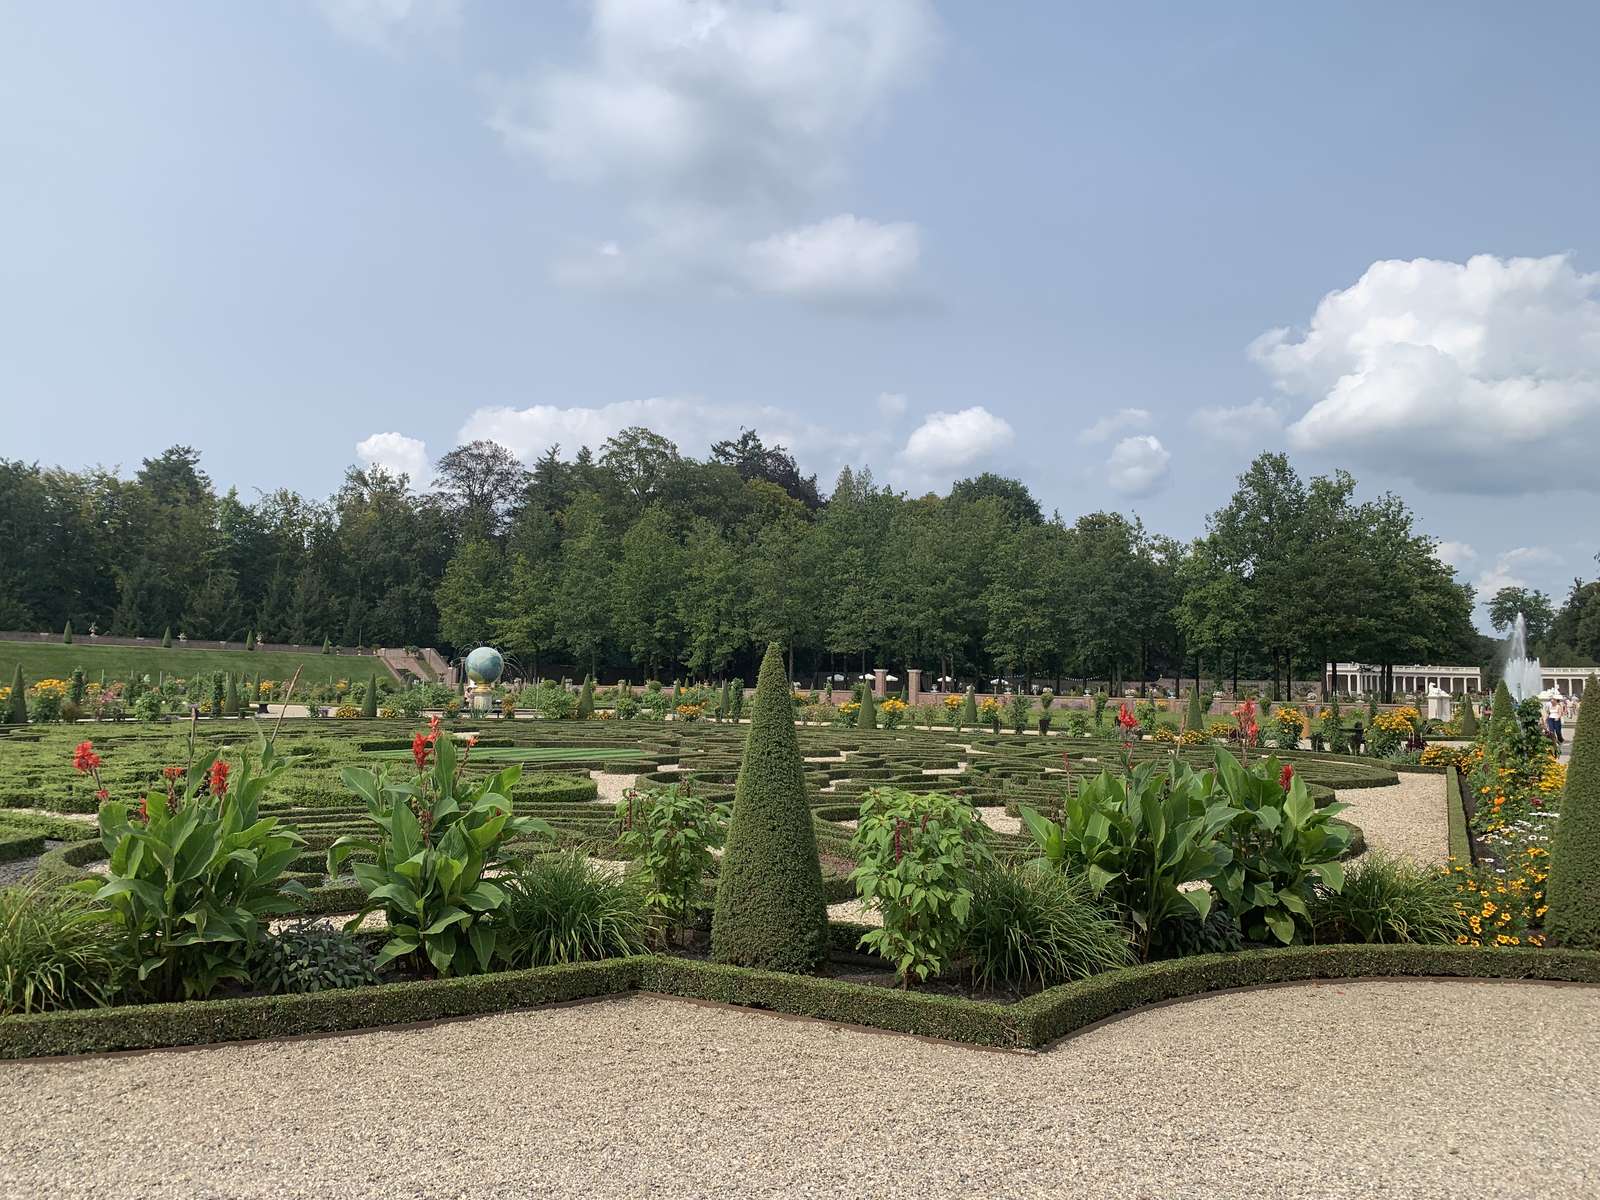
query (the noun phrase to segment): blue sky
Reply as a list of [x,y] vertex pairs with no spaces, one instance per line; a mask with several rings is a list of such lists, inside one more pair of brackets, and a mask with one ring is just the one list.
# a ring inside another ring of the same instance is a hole
[[136,463],[177,440],[197,445],[220,484],[326,493],[363,457],[426,474],[428,461],[469,436],[495,436],[531,458],[554,440],[573,450],[630,423],[653,424],[694,452],[747,424],[786,444],[826,482],[847,461],[914,491],[987,469],[1019,475],[1067,518],[1103,505],[1139,512],[1154,529],[1192,537],[1260,448],[1287,448],[1304,473],[1347,467],[1367,491],[1400,491],[1469,581],[1547,587],[1595,575],[1600,397],[1600,157],[1594,155],[1600,10],[1585,4],[1101,5],[862,2],[347,0],[273,4],[54,5],[0,2],[0,454],[71,465]]

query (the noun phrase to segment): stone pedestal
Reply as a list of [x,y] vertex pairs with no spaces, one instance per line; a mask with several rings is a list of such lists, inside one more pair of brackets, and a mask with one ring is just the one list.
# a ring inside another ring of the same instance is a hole
[[873,673],[873,695],[880,700],[886,696],[886,684],[887,668],[874,668]]
[[495,707],[495,703],[492,686],[473,686],[469,688],[469,706],[471,711],[484,713],[492,711]]
[[920,703],[920,699],[922,688],[922,669],[907,669],[907,688],[908,704],[914,706]]
[[1453,704],[1451,695],[1437,686],[1430,686],[1427,691],[1425,716],[1431,720],[1449,720],[1453,715]]

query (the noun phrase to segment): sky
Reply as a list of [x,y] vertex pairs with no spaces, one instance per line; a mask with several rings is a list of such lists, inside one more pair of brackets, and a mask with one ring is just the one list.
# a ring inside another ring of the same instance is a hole
[[556,442],[569,453],[633,424],[651,425],[694,455],[745,426],[789,447],[826,488],[846,463],[915,494],[988,469],[1019,477],[1065,518],[1113,506],[1172,536],[1195,537],[1256,452],[1285,449],[1303,475],[1350,470],[1363,496],[1399,492],[1467,582],[1565,590],[1600,571],[1600,155],[1595,155],[1600,8],[1589,3],[993,4],[883,0],[290,0],[269,4],[98,5],[0,1],[0,456],[128,471],[174,442],[195,445],[219,486],[330,495],[351,463],[382,462],[426,486],[432,460],[466,439],[494,437],[530,461]]

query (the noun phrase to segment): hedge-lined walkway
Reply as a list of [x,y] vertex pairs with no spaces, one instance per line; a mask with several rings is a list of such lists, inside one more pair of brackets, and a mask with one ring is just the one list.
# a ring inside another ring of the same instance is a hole
[[1430,773],[1401,773],[1397,785],[1374,788],[1342,788],[1337,791],[1337,799],[1348,807],[1341,817],[1361,828],[1369,850],[1378,850],[1394,855],[1405,855],[1424,865],[1443,865],[1448,857],[1448,828],[1445,775]]
[[[643,996],[415,1029],[68,1062],[0,1063],[0,1105],[27,1118],[0,1124],[0,1195],[71,1197],[367,1197],[540,1195],[697,1197],[915,1195],[921,1197],[1056,1196],[1589,1197],[1600,1180],[1600,988],[1483,982],[1390,981],[1304,985],[1214,996],[1135,1014],[1035,1055],[987,1052]],[[1528,1123],[1536,1113],[1537,1144],[1507,1153]],[[113,1123],[116,1153],[88,1153],[105,1142]]]

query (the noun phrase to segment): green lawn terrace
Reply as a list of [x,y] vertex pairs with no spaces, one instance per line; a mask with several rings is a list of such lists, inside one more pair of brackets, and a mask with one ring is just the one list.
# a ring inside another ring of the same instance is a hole
[[160,677],[187,679],[218,673],[233,673],[236,677],[257,676],[283,684],[299,669],[306,685],[325,683],[332,677],[364,682],[374,671],[380,679],[396,682],[397,677],[384,657],[370,654],[322,654],[320,647],[256,649],[175,646],[164,648],[156,638],[141,644],[108,644],[79,635],[65,645],[56,634],[49,640],[0,639],[0,687],[9,684],[19,664],[30,686],[45,678],[69,679],[74,670],[82,669],[87,680],[115,682],[148,676],[153,683]]

